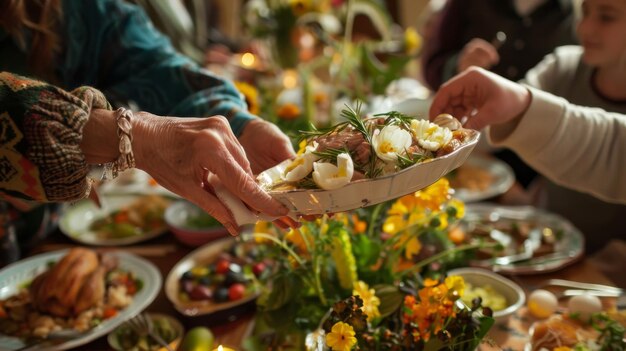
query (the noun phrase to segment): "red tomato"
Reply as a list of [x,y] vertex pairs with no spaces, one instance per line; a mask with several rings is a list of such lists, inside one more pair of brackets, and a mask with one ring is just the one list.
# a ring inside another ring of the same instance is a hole
[[266,267],[266,266],[263,262],[259,262],[255,264],[254,264],[252,268],[253,273],[258,277],[265,271]]
[[225,274],[228,272],[230,264],[230,261],[223,259],[219,259],[221,260],[218,260],[215,266],[216,273],[221,274]]
[[243,284],[239,283],[234,283],[236,284],[231,285],[228,291],[230,301],[234,301],[243,298],[245,291],[245,287]]

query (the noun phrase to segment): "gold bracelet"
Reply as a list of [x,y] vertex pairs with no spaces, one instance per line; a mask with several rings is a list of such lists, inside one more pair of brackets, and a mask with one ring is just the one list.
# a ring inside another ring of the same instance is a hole
[[115,161],[104,164],[104,172],[102,178],[111,180],[117,177],[119,173],[128,169],[135,167],[135,161],[132,149],[132,142],[133,138],[132,133],[132,127],[131,120],[133,117],[132,111],[124,108],[120,108],[116,110],[117,135],[119,138],[119,149],[120,155]]

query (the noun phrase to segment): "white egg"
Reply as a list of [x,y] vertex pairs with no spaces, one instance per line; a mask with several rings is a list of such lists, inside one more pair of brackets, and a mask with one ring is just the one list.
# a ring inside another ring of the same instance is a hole
[[545,290],[539,289],[532,292],[529,296],[527,306],[529,311],[534,317],[541,318],[546,318],[554,314],[558,307],[558,301],[556,296],[552,292]]
[[568,309],[570,314],[578,315],[578,318],[582,321],[587,322],[593,313],[596,313],[602,311],[602,303],[600,299],[596,296],[585,294],[583,295],[575,296],[571,298],[568,302]]

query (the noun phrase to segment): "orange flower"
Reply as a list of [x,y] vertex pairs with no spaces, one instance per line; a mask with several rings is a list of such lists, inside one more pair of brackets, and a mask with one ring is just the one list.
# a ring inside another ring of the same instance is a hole
[[293,120],[299,117],[301,113],[300,108],[295,104],[291,103],[287,103],[281,106],[280,106],[277,112],[278,117],[285,120]]

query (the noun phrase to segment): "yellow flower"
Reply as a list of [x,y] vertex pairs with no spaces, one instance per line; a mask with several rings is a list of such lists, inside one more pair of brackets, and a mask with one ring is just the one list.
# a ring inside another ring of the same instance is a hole
[[289,0],[289,5],[290,5],[293,12],[295,16],[300,16],[312,10],[312,0]]
[[422,246],[421,242],[415,237],[409,239],[405,246],[405,258],[410,260],[414,256],[418,255],[421,250]]
[[313,241],[305,226],[299,229],[295,229],[291,228],[285,236],[285,240],[291,243],[296,247],[299,252],[304,253],[308,252],[306,239],[310,243]]
[[[255,225],[254,232],[255,233],[262,233],[272,235],[274,235],[273,228],[272,230],[271,222],[263,221],[257,221]],[[256,243],[260,244],[268,242],[268,239],[257,236],[253,236]]]
[[326,337],[326,343],[332,350],[337,351],[347,351],[351,350],[353,346],[357,343],[357,341],[353,327],[346,323],[342,322],[337,322],[332,328],[330,333]]
[[405,30],[404,37],[404,42],[405,52],[410,55],[417,53],[420,48],[422,44],[422,38],[414,28],[409,27]]
[[279,118],[286,120],[293,120],[300,116],[301,112],[299,107],[295,104],[291,103],[286,103],[278,108],[277,114]]
[[235,81],[234,84],[238,91],[244,95],[246,102],[248,106],[248,110],[251,114],[258,115],[259,111],[259,95],[257,89],[251,85],[245,82]]
[[569,347],[565,346],[560,346],[555,348],[554,347],[553,351],[571,351],[573,350]]
[[448,202],[447,206],[449,207],[453,207],[456,211],[455,217],[458,219],[463,218],[465,214],[465,206],[463,202],[455,198],[453,198]]
[[371,322],[374,319],[380,316],[380,313],[378,307],[380,304],[380,300],[375,294],[375,289],[369,289],[369,287],[366,283],[362,281],[358,281],[354,286],[353,295],[358,295],[363,300],[363,304],[362,311],[368,316],[367,320]]
[[458,276],[450,276],[445,279],[445,284],[451,292],[452,291],[456,291],[458,295],[458,297],[462,297],[464,293],[465,285],[464,279],[462,277]]
[[427,208],[433,211],[439,210],[444,203],[450,199],[450,190],[449,181],[445,178],[441,178],[436,182],[428,187],[415,193],[416,202],[416,206]]

